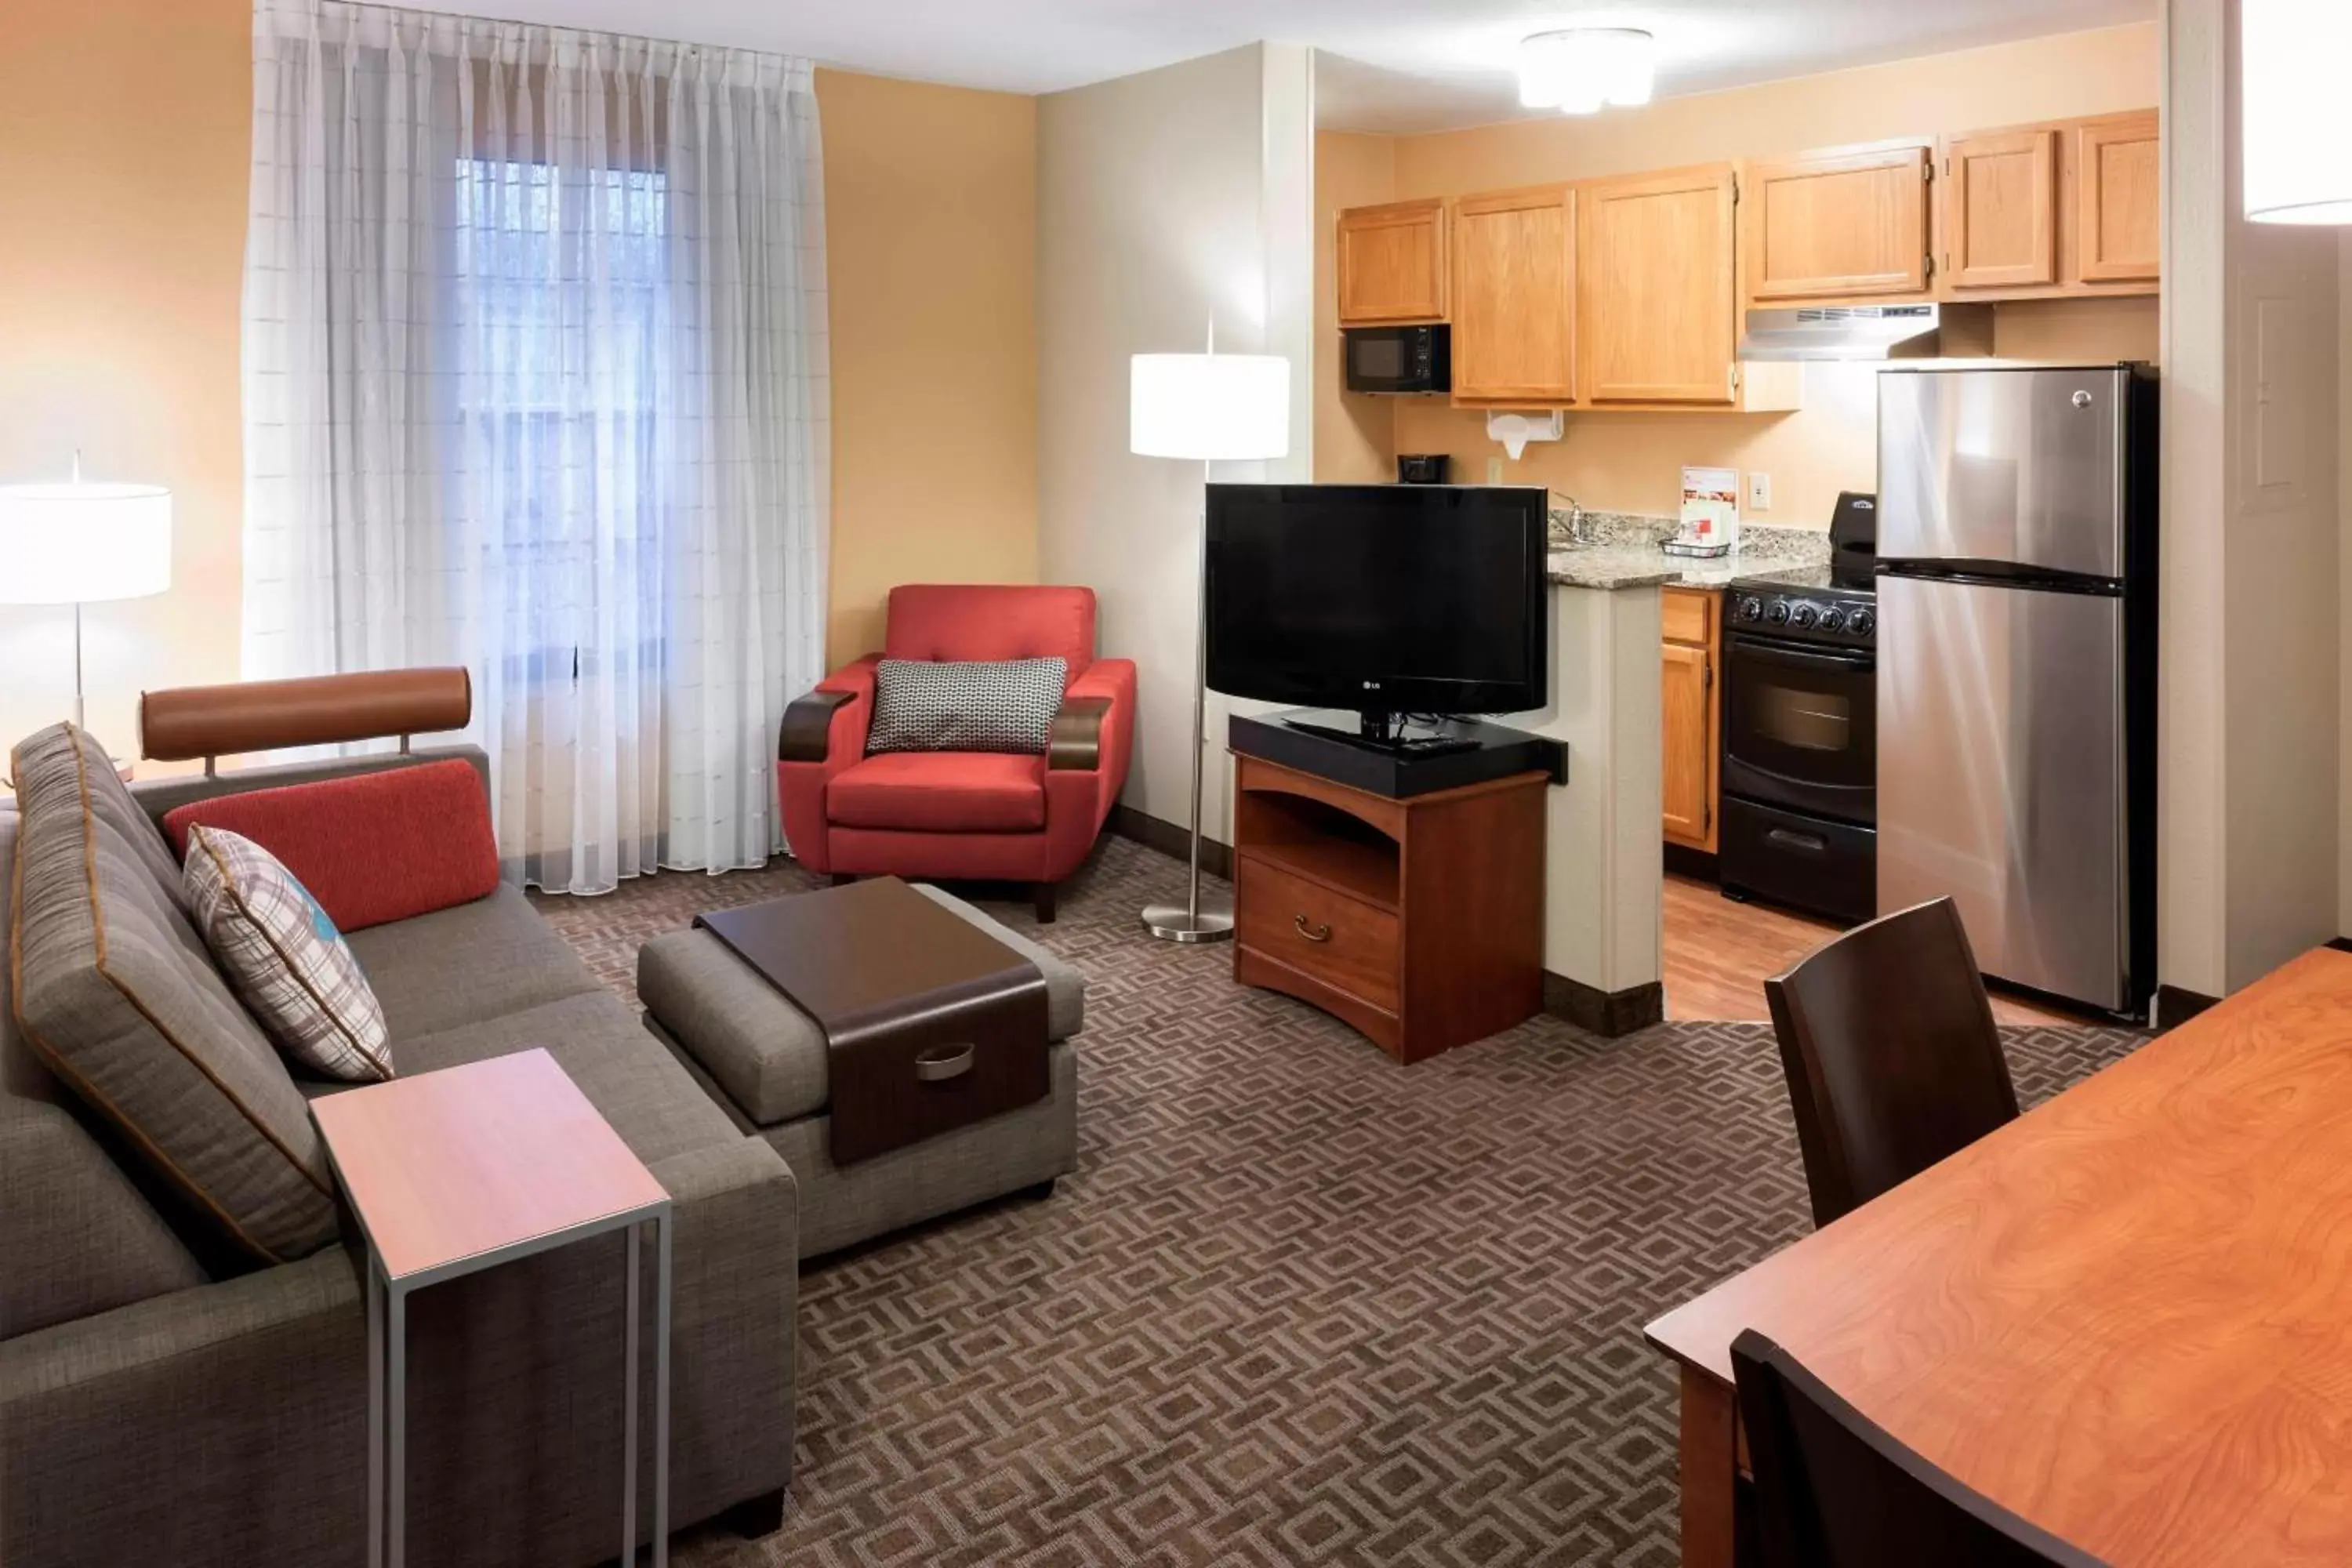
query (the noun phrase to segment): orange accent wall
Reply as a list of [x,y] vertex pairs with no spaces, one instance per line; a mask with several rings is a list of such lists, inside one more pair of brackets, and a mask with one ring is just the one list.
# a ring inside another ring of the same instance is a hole
[[[1551,117],[1412,137],[1318,137],[1318,183],[1347,185],[1379,159],[1364,143],[1387,142],[1390,180],[1378,193],[1318,206],[1465,193],[1772,154],[1903,135],[1927,134],[2148,107],[2159,100],[2159,26],[2152,22],[1921,58],[1658,102],[1590,117]],[[1386,400],[1389,452],[1450,452],[1457,482],[1486,482],[1490,459],[1500,459],[1504,482],[1546,485],[1594,509],[1671,515],[1679,508],[1680,467],[1688,464],[1764,470],[1772,476],[1773,507],[1752,521],[1825,528],[1838,489],[1873,488],[1875,468],[1874,366],[1807,364],[1803,409],[1787,415],[1570,413],[1561,442],[1531,444],[1516,463],[1485,435],[1483,416],[1429,398]],[[2157,357],[2158,301],[2148,298],[2003,306],[1996,330],[1996,351],[2021,357]],[[1362,450],[1380,447],[1382,412],[1337,392],[1338,360],[1318,354],[1317,479],[1354,478]],[[1318,268],[1328,276],[1333,242],[1329,211],[1318,228]]]
[[[0,482],[66,478],[78,446],[89,478],[163,483],[175,495],[173,588],[158,598],[89,607],[85,622],[90,729],[110,750],[134,755],[134,700],[141,686],[228,679],[237,674],[241,467],[238,331],[250,111],[250,0],[74,0],[74,4],[10,4],[0,35]],[[0,608],[0,750],[70,711],[73,675],[69,608]]]
[[906,582],[1034,582],[1038,569],[1038,454],[1036,291],[1036,100],[827,70],[816,76],[824,144],[832,353],[834,522],[828,646],[834,663],[880,647],[887,590]]
[[[0,52],[0,482],[64,477],[79,446],[89,477],[161,482],[175,493],[174,586],[165,595],[86,611],[89,725],[110,750],[135,755],[135,696],[142,688],[237,678],[242,503],[238,335],[251,106],[250,0],[75,0],[10,6]],[[833,377],[834,501],[832,652],[852,655],[878,639],[883,595],[892,583],[922,578],[1033,581],[1035,572],[1034,105],[1028,98],[819,72],[827,183]],[[0,749],[71,710],[70,611],[0,608]]]

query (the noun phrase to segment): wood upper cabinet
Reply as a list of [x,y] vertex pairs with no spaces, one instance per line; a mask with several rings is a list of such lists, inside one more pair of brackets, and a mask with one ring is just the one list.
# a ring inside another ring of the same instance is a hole
[[1921,143],[1889,148],[1831,153],[1743,164],[1739,195],[1747,295],[1759,305],[1923,293],[1929,286],[1931,147]]
[[1668,174],[1591,182],[1580,188],[1578,324],[1583,395],[1591,404],[1616,402],[1728,405],[1737,401],[1736,186],[1733,167],[1723,163]]
[[2074,277],[2088,284],[2155,281],[2160,275],[2159,200],[2161,172],[2158,115],[2149,111],[2086,121],[2074,129]]
[[1576,397],[1575,321],[1577,196],[1569,185],[1559,184],[1463,197],[1454,205],[1451,290],[1453,395],[1457,403],[1563,405]]
[[1429,199],[1346,210],[1339,215],[1337,241],[1338,314],[1341,326],[1444,321],[1446,314],[1446,214],[1443,201]]
[[1955,291],[2043,286],[2058,283],[2057,209],[2058,132],[2051,128],[1954,137],[1944,142],[1940,209],[1945,285]]
[[1720,656],[1720,595],[1713,590],[1669,587],[1662,591],[1662,833],[1667,841],[1709,852],[1716,850],[1720,732],[1714,679]]

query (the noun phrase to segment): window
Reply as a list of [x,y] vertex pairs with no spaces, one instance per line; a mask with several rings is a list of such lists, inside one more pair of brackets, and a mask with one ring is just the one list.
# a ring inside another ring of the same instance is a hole
[[[661,616],[659,543],[665,504],[659,413],[667,374],[667,188],[661,172],[610,169],[562,173],[545,163],[470,158],[458,160],[457,373],[461,494],[473,496],[479,525],[458,534],[505,616],[526,634],[510,644],[515,676],[535,681],[583,678],[583,649],[610,648],[614,658],[659,661]],[[618,636],[597,633],[604,616],[614,616]]]

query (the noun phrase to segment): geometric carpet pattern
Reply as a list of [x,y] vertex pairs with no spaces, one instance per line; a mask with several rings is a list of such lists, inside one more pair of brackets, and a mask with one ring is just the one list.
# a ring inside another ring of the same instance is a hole
[[[1137,926],[1142,904],[1181,894],[1181,867],[1117,838],[1065,890],[1059,922],[1038,929],[1025,902],[982,904],[1082,968],[1090,978],[1081,1056],[1080,1168],[1047,1200],[1001,1203],[810,1265],[801,1280],[798,1462],[782,1531],[759,1542],[708,1529],[681,1537],[675,1560],[689,1568],[917,1564],[1581,1564],[1665,1568],[1677,1562],[1675,1378],[1640,1336],[1643,1322],[1807,1232],[1802,1171],[1768,1026],[1677,1023],[1605,1041],[1548,1016],[1407,1069],[1314,1008],[1232,983],[1229,949],[1163,945]],[[801,890],[811,879],[782,860],[762,872],[643,878],[602,899],[542,898],[539,905],[610,984],[629,995],[636,945],[703,909]],[[2004,1031],[2021,1100],[2034,1103],[2133,1048],[2143,1036],[2086,1026]]]

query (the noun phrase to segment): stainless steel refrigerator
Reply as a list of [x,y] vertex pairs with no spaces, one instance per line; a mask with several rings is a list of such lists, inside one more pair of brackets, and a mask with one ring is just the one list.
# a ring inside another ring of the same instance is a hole
[[2109,364],[2080,367],[1895,368],[1879,375],[1877,754],[1877,909],[1884,914],[1945,894],[1955,900],[1985,973],[2108,1014],[2143,1016],[2154,984],[2155,385],[2145,366]]

